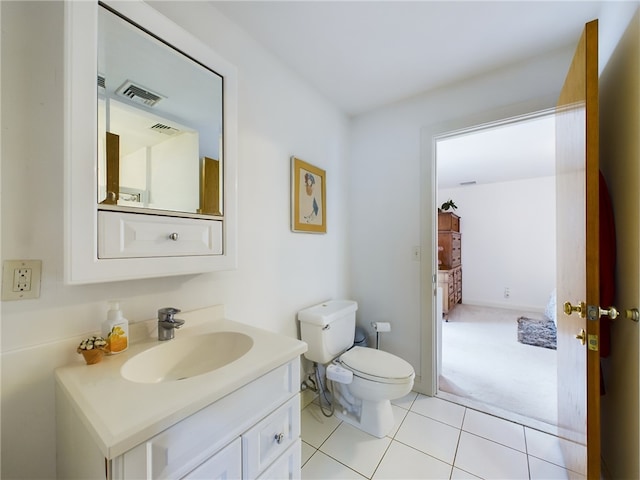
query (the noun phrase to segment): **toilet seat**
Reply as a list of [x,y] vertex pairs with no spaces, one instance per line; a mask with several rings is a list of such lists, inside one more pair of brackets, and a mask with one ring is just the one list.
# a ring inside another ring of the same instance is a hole
[[357,376],[364,379],[380,383],[395,384],[402,384],[413,379],[414,375],[414,369],[408,362],[390,353],[370,348],[356,346],[346,352],[340,356],[339,361],[344,367],[350,370]]

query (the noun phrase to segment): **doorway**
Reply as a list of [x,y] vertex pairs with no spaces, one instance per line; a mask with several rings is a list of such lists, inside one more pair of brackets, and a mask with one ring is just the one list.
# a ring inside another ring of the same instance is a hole
[[[461,249],[455,295],[450,298],[451,284],[438,282],[443,289],[444,322],[436,312],[438,346],[436,395],[544,430],[552,429],[557,419],[555,328],[555,126],[553,110],[546,110],[434,136],[436,175],[435,203],[439,210],[438,217],[454,216],[458,226],[457,238]],[[438,278],[445,278],[450,266],[442,255],[443,245],[437,245]],[[543,326],[542,339],[530,328]],[[446,230],[437,235],[446,239],[447,235]]]

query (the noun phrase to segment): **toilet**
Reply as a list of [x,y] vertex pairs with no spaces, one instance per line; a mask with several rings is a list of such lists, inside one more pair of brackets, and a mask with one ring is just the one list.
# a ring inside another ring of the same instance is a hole
[[403,359],[384,351],[354,345],[354,336],[356,321],[357,302],[349,300],[332,300],[301,310],[297,315],[301,329],[301,339],[308,344],[308,349],[304,356],[321,368],[326,366],[326,376],[330,383],[334,401],[335,415],[342,420],[370,434],[380,438],[385,436],[393,429],[395,422],[390,401],[408,394],[412,390],[415,374],[413,367]]

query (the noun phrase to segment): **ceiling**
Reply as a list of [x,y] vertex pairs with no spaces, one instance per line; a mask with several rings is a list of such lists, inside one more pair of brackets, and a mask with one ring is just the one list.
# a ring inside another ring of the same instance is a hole
[[437,176],[439,189],[453,188],[550,176],[555,175],[555,118],[553,113],[497,126],[492,126],[469,133],[462,133],[452,137],[436,141]]
[[411,97],[447,84],[576,44],[585,23],[598,17],[602,2],[557,1],[278,1],[210,1],[213,5],[339,108],[349,115],[357,115],[390,103]]
[[[598,17],[602,2],[555,1],[274,1],[214,1],[210,2],[345,114],[355,116],[430,91],[441,86],[575,45],[586,22]],[[516,127],[487,130],[464,136],[441,145],[437,169],[441,187],[451,187],[467,181],[485,183],[554,174],[553,134],[549,134],[550,123],[530,121]]]

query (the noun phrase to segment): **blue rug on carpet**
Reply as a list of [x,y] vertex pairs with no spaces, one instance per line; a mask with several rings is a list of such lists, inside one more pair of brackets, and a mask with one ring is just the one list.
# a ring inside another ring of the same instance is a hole
[[557,329],[553,320],[543,319],[533,319],[525,317],[520,317],[517,319],[518,325],[518,331],[517,336],[520,343],[551,349],[557,349]]

